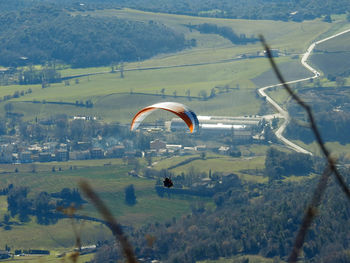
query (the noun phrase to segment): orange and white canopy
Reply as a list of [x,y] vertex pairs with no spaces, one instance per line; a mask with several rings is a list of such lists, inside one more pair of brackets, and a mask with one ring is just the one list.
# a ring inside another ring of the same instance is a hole
[[198,119],[195,113],[186,106],[180,103],[172,102],[160,102],[162,103],[157,103],[150,106],[144,108],[139,111],[134,117],[131,124],[131,131],[136,130],[145,118],[154,111],[160,109],[165,110],[171,112],[175,114],[183,120],[189,128],[191,133],[198,131],[199,125]]

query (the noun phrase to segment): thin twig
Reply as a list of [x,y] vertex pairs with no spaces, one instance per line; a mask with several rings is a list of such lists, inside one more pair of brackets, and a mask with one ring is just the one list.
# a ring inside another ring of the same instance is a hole
[[107,225],[111,230],[116,239],[119,241],[122,247],[123,251],[128,263],[137,263],[137,261],[133,251],[133,249],[123,232],[122,229],[115,219],[112,214],[104,203],[94,191],[87,181],[82,180],[78,183],[83,192],[91,201],[97,209],[107,223]]
[[336,167],[334,160],[331,158],[330,153],[326,147],[324,142],[318,129],[310,106],[307,104],[297,95],[293,91],[284,79],[275,62],[271,53],[270,49],[265,40],[263,36],[260,36],[260,39],[265,49],[271,65],[276,75],[283,86],[296,102],[303,108],[304,108],[307,113],[311,126],[311,128],[316,138],[317,142],[321,149],[328,162],[328,164],[331,170],[336,176],[336,178],[346,196],[350,199],[350,190],[347,186],[343,178]]
[[316,138],[316,140],[328,162],[328,166],[324,172],[314,193],[312,201],[307,211],[304,216],[303,221],[296,238],[292,252],[287,262],[295,262],[297,261],[300,250],[303,245],[307,231],[311,224],[316,214],[317,208],[322,198],[324,192],[327,186],[328,177],[333,173],[335,174],[336,178],[342,189],[350,201],[350,190],[347,186],[343,178],[336,167],[335,161],[331,158],[330,153],[326,147],[324,142],[318,129],[310,106],[303,101],[300,97],[296,95],[284,79],[275,62],[269,47],[266,42],[263,36],[260,36],[260,39],[263,45],[272,67],[277,77],[283,86],[287,91],[292,98],[307,112],[308,117],[311,124],[311,128]]

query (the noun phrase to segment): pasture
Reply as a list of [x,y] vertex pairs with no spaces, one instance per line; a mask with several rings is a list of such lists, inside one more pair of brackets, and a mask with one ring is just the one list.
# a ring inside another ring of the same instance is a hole
[[[298,23],[292,22],[240,20],[193,17],[179,15],[163,14],[126,9],[119,10],[102,10],[84,13],[80,15],[105,16],[142,21],[158,21],[185,35],[188,40],[195,39],[197,43],[196,47],[172,54],[162,54],[144,61],[124,63],[124,78],[121,78],[119,73],[110,73],[111,67],[76,69],[61,67],[60,73],[64,76],[97,73],[102,74],[80,77],[78,81],[70,80],[69,84],[62,82],[43,89],[38,85],[19,86],[17,85],[1,87],[0,96],[11,95],[16,91],[32,89],[32,93],[0,103],[0,113],[4,111],[4,105],[10,102],[13,104],[13,112],[24,114],[24,119],[29,120],[51,116],[58,112],[70,115],[91,115],[99,117],[105,121],[117,121],[126,124],[137,110],[154,102],[165,100],[172,100],[186,103],[199,114],[236,116],[256,114],[259,110],[261,102],[256,96],[256,85],[261,85],[266,77],[262,75],[261,81],[256,81],[261,74],[270,70],[269,62],[263,57],[243,59],[236,59],[242,55],[255,55],[263,50],[260,43],[245,45],[235,45],[218,35],[214,34],[201,34],[195,30],[189,30],[187,24],[213,23],[219,26],[229,26],[238,34],[243,33],[249,36],[263,34],[273,48],[277,48],[288,55],[277,60],[283,65],[287,65],[289,74],[298,76],[303,73],[297,62],[289,57],[290,54],[300,54],[319,35],[327,32],[334,25],[317,20]],[[188,94],[193,97],[198,97],[199,93],[204,91],[209,96],[211,90],[226,85],[232,88],[240,88],[225,94],[217,94],[213,99],[203,100],[194,99],[188,100]],[[49,104],[48,102],[68,102],[73,103],[90,100],[94,103],[94,108],[89,108],[66,105]]]
[[[161,198],[157,195],[154,189],[155,181],[150,179],[131,177],[126,173],[132,169],[126,165],[111,161],[107,166],[97,161],[94,165],[87,161],[66,163],[61,166],[57,163],[45,164],[36,164],[36,173],[26,171],[32,166],[18,166],[19,173],[14,173],[11,166],[2,167],[0,189],[11,183],[17,186],[25,186],[30,188],[29,197],[34,197],[43,190],[49,193],[60,191],[65,187],[78,188],[78,181],[82,179],[88,180],[94,189],[106,203],[121,224],[136,227],[149,223],[163,222],[190,212],[191,203],[199,199],[190,197],[186,198],[181,197]],[[73,246],[75,241],[70,220],[61,220],[57,224],[45,226],[36,224],[34,217],[31,222],[23,224],[16,219],[12,219],[11,232],[0,227],[0,247],[7,245],[21,249],[39,249],[68,248]],[[81,222],[83,245],[92,244],[98,240],[104,240],[110,236],[110,231],[99,223]],[[135,206],[129,206],[124,203],[124,188],[130,184],[134,185],[137,202]],[[100,217],[98,213],[90,203],[86,203],[78,214]],[[0,197],[0,207],[1,217],[6,211],[7,205],[6,198]],[[207,199],[201,199],[209,205],[211,201]],[[56,166],[56,172],[52,172],[51,166]],[[62,168],[60,172],[57,171],[58,167]]]
[[[261,170],[265,168],[265,157],[263,156],[236,158],[220,155],[208,154],[205,159],[197,159],[186,164],[182,165],[170,170],[172,172],[177,175],[183,173],[188,174],[191,170],[197,173],[204,173],[208,174],[211,169],[212,174],[216,172],[225,173],[235,173],[239,176],[241,180],[253,182],[264,183],[268,181],[268,178],[260,175],[253,175],[245,173],[244,174],[244,170]],[[182,156],[174,157],[160,161],[152,168],[159,170],[166,169],[169,167],[180,163],[186,160],[195,157],[192,155],[190,156]]]
[[229,258],[222,258],[215,260],[210,260],[200,261],[197,263],[239,263],[243,262],[256,263],[281,263],[285,261],[280,261],[276,259],[269,258],[265,258],[261,256],[257,255],[245,255],[243,256],[237,256]]
[[[13,259],[3,260],[3,262],[12,263],[64,263],[68,263],[72,262],[70,258],[69,260],[68,254],[66,257],[57,257],[57,255],[51,255],[49,256],[17,256]],[[84,255],[80,256],[76,262],[77,263],[83,263],[88,261],[92,259],[94,255],[92,254],[87,254],[89,255]]]

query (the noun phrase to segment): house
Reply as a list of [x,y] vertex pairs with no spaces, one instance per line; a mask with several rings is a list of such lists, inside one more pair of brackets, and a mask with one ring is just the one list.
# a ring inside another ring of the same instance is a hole
[[225,155],[229,155],[230,151],[230,147],[226,146],[221,146],[220,148],[219,146],[218,152],[221,154]]
[[33,154],[37,154],[42,151],[42,148],[40,146],[36,145],[32,145],[28,148],[28,152],[29,151]]
[[74,145],[74,149],[79,150],[87,150],[91,148],[91,142],[84,142],[80,141],[78,142]]
[[[270,50],[272,57],[279,57],[280,53],[281,52],[277,49],[270,49]],[[265,55],[266,56],[267,56],[267,52],[265,51],[263,51]]]
[[233,141],[237,143],[246,143],[251,141],[253,137],[252,134],[252,130],[250,129],[245,129],[243,130],[235,130],[233,138]]
[[182,145],[168,144],[166,144],[166,148],[168,151],[169,152],[178,152],[182,149]]
[[48,162],[52,161],[52,158],[51,153],[47,152],[41,152],[43,153],[39,153],[39,162]]
[[28,163],[32,162],[31,156],[31,152],[27,151],[23,151],[25,152],[21,152],[19,155],[19,161],[22,163]]
[[68,161],[69,159],[69,152],[66,150],[57,150],[55,155],[56,157],[56,161]]
[[7,259],[11,257],[8,251],[4,250],[0,250],[0,259]]
[[150,142],[150,149],[153,150],[154,150],[158,151],[162,149],[166,149],[166,144],[165,142],[158,139],[155,140]]
[[13,157],[12,155],[13,151],[13,147],[10,145],[6,146],[8,147],[4,146],[6,147],[1,147],[0,154],[0,163],[12,163],[13,161]]
[[87,151],[75,151],[69,152],[69,159],[72,160],[86,160],[91,158],[91,156],[90,151],[86,150]]
[[197,145],[199,146],[195,146],[195,150],[198,151],[206,151],[207,147],[206,145]]
[[195,147],[184,147],[183,149],[185,153],[192,153],[196,151]]
[[116,145],[118,146],[114,146],[112,149],[112,153],[110,154],[114,157],[120,158],[124,156],[125,150],[125,146],[121,145]]
[[104,158],[104,153],[102,149],[97,147],[93,148],[90,150],[91,158],[94,159],[99,159]]

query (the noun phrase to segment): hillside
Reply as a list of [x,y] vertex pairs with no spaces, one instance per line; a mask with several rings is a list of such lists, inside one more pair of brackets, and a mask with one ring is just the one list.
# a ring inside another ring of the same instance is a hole
[[338,76],[346,77],[350,76],[350,48],[348,44],[350,40],[350,33],[341,36],[335,39],[330,40],[320,44],[315,48],[315,53],[311,57],[311,62],[319,68],[324,74],[328,78],[334,80]]
[[[118,71],[115,65],[113,74],[112,67],[79,68],[75,69],[56,65],[57,70],[63,77],[83,75],[74,79],[52,84],[48,87],[43,89],[41,83],[37,85],[6,85],[6,76],[1,83],[5,83],[0,92],[0,96],[7,99],[0,103],[6,104],[11,102],[14,112],[24,115],[24,119],[47,118],[59,111],[70,116],[79,114],[97,116],[106,121],[117,121],[123,123],[128,123],[134,112],[142,106],[146,106],[161,100],[174,100],[185,103],[199,114],[226,115],[238,116],[255,114],[259,112],[261,102],[256,96],[256,86],[260,83],[250,81],[270,69],[268,62],[262,57],[255,57],[262,49],[260,43],[254,43],[246,45],[237,45],[218,34],[208,34],[189,29],[188,24],[197,25],[208,23],[215,24],[221,28],[230,28],[239,35],[256,36],[261,33],[271,40],[271,44],[283,52],[302,53],[310,41],[331,28],[332,24],[325,23],[320,21],[308,21],[300,23],[290,22],[215,19],[154,13],[127,9],[121,10],[102,10],[77,13],[70,19],[77,19],[79,13],[81,21],[96,19],[96,21],[129,21],[130,25],[148,25],[151,20],[157,25],[164,25],[177,35],[183,35],[185,42],[194,39],[197,46],[178,52],[160,55],[141,61],[124,63],[123,79]],[[304,73],[302,67],[298,67],[296,60],[286,56],[282,56],[277,60],[285,65],[291,78]],[[92,100],[94,106],[90,108],[76,107],[71,103]],[[213,88],[218,96],[207,100],[201,100],[198,94],[202,93],[211,94]],[[16,92],[20,94],[30,88],[32,92],[19,97],[12,97]],[[231,88],[228,93],[218,92],[227,84]],[[71,104],[48,104],[44,102],[62,102]],[[187,95],[189,91],[193,99],[189,100]],[[164,87],[164,97],[160,96]],[[4,111],[4,107],[0,107],[0,111]],[[262,76],[260,80],[266,79]]]
[[[284,262],[289,254],[294,240],[294,236],[301,222],[302,216],[308,200],[317,180],[306,180],[299,184],[291,183],[271,183],[267,185],[250,184],[243,187],[233,187],[227,192],[218,194],[214,197],[217,207],[213,210],[198,207],[193,209],[192,215],[175,220],[170,220],[163,224],[150,224],[132,233],[132,240],[139,257],[149,257],[158,259],[164,262],[195,262],[206,259],[217,259],[221,257],[228,258],[238,254],[242,255],[258,255],[273,259],[277,262]],[[327,192],[326,197],[323,202],[319,217],[312,226],[303,248],[303,259],[307,262],[342,262],[341,258],[346,258],[348,249],[346,240],[349,231],[346,227],[347,219],[350,215],[347,201],[343,195],[339,195],[339,190],[336,184],[332,183]],[[113,250],[105,248],[95,256],[94,263],[99,263],[113,256]],[[144,236],[155,237],[152,249],[147,248]]]
[[69,64],[74,67],[85,67],[117,64],[121,62],[144,60],[160,53],[175,52],[183,49],[188,45],[183,35],[179,34],[159,23],[130,21],[115,18],[111,19],[103,18],[93,18],[85,16],[75,16],[56,8],[42,6],[19,12],[6,13],[0,14],[0,22],[2,26],[0,30],[0,59],[2,66],[13,66],[33,64],[44,64],[49,61],[57,63]]

